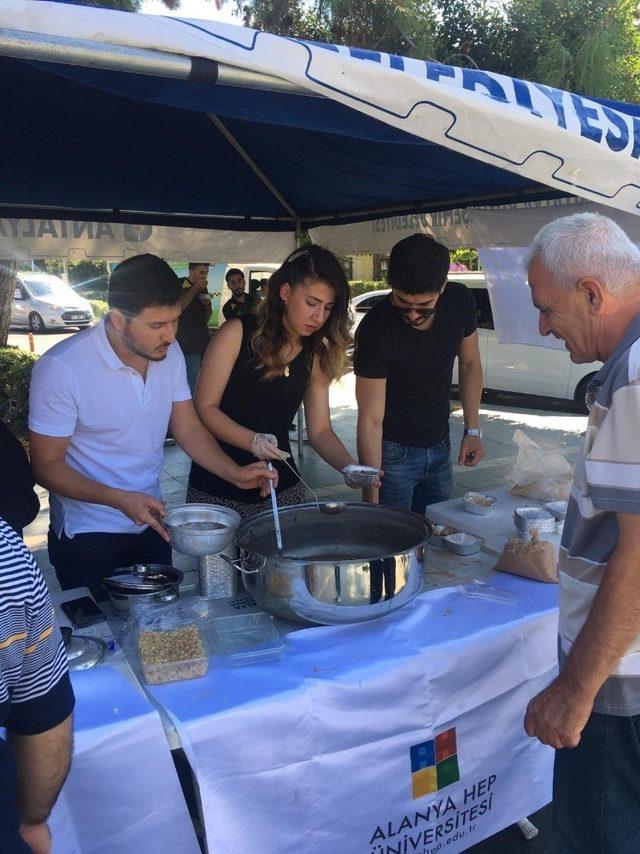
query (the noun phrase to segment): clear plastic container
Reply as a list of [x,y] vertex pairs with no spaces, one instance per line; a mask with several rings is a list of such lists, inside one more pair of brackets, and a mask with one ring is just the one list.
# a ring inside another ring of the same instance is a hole
[[172,629],[145,629],[138,634],[138,652],[142,674],[146,683],[152,685],[202,677],[206,674],[208,667],[208,658],[202,636],[195,624],[186,625]]
[[461,585],[457,588],[460,593],[469,598],[475,598],[508,605],[515,605],[517,600],[515,594],[510,591],[500,588],[491,586],[481,580],[476,579],[473,583]]
[[281,658],[285,643],[271,616],[264,612],[254,612],[215,618],[212,623],[212,629],[218,652],[231,666],[241,666]]
[[127,651],[137,665],[137,670],[147,684],[154,685],[202,677],[207,673],[209,662],[209,647],[205,622],[194,608],[189,608],[177,603],[163,608],[150,609],[137,613],[124,628]]

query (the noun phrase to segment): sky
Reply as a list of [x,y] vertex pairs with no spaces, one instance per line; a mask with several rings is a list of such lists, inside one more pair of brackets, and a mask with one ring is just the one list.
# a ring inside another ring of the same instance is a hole
[[175,11],[170,11],[158,0],[144,0],[140,12],[147,14],[155,14],[169,16],[176,16],[195,19],[214,20],[241,25],[242,19],[234,15],[236,4],[231,0],[227,0],[219,12],[213,0],[182,0],[180,8]]

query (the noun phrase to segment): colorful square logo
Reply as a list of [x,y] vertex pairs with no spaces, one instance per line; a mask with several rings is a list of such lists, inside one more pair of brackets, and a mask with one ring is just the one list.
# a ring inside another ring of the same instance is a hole
[[411,747],[410,752],[412,779],[412,790],[414,799],[419,798],[437,791],[460,780],[457,752],[456,729],[452,728],[429,740]]

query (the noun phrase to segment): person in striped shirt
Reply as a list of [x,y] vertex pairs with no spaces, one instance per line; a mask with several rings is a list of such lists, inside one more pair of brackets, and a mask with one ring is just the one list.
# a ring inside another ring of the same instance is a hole
[[6,740],[0,739],[0,853],[5,854],[48,854],[51,849],[51,838],[46,822],[66,777],[70,765],[72,746],[72,715],[74,700],[61,635],[54,618],[53,607],[43,578],[29,551],[13,529],[0,517],[0,727],[6,727]]
[[597,852],[636,854],[640,851],[640,251],[614,221],[594,213],[582,213],[548,223],[533,240],[528,270],[532,300],[539,313],[539,333],[564,340],[573,363],[605,362],[588,389],[591,406],[581,455],[578,461],[559,554],[560,619],[559,628],[560,675],[529,703],[524,721],[527,733],[556,748],[553,812],[554,851],[563,854]]

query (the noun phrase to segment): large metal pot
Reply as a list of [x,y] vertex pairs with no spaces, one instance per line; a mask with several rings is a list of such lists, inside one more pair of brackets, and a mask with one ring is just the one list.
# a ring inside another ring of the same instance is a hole
[[433,532],[427,520],[414,513],[366,503],[327,503],[318,505],[314,503],[280,508],[283,548],[281,552],[277,549],[272,513],[265,512],[242,523],[236,531],[235,541],[240,551],[239,561],[235,564],[242,573],[245,586],[262,608],[284,618],[329,625],[364,621],[380,617],[403,606],[417,595],[422,588],[425,566],[425,545]]

